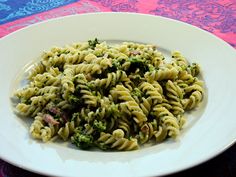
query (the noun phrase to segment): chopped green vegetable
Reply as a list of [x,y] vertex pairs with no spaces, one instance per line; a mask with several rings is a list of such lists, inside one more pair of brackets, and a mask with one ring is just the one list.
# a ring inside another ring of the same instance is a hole
[[82,149],[86,149],[90,148],[93,144],[93,136],[91,135],[84,134],[79,131],[75,133],[71,138],[72,143],[76,145],[78,147]]
[[155,70],[156,69],[153,65],[149,64],[148,63],[149,72],[151,72]]
[[55,115],[53,116],[55,120],[60,120],[61,116],[59,115]]
[[112,67],[109,68],[110,73],[111,72],[114,72],[118,70],[120,67],[120,63],[116,61],[113,61],[112,63]]
[[131,93],[132,96],[137,96],[138,98],[142,98],[143,94],[140,90],[141,89],[135,88],[134,89]]
[[80,114],[81,113],[77,112],[72,114],[72,117],[71,121],[73,121],[77,119],[80,115]]
[[91,49],[95,49],[96,45],[99,44],[100,44],[97,38],[93,39],[95,40],[89,40],[88,43]]
[[74,95],[70,95],[68,98],[69,103],[74,104],[79,104],[81,101],[79,98]]
[[106,122],[105,122],[94,120],[93,125],[94,129],[99,130],[97,131],[101,132],[106,130]]
[[145,61],[145,60],[138,58],[131,57],[130,59],[129,57],[129,60],[131,63],[129,70],[132,72],[134,72],[138,67],[140,70],[140,74],[144,74],[145,72],[149,70],[149,68],[146,62]]
[[122,114],[121,113],[118,108],[118,105],[116,104],[112,104],[108,109],[107,115],[109,116],[113,115],[117,115],[118,117]]

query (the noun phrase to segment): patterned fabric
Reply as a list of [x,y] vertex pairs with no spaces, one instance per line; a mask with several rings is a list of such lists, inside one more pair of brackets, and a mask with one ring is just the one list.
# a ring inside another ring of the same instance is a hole
[[[16,30],[34,23],[53,18],[67,15],[84,13],[95,12],[113,11],[116,12],[130,12],[143,13],[164,16],[186,22],[194,25],[206,30],[216,35],[235,47],[236,47],[236,4],[235,0],[180,0],[136,0],[82,0],[78,1],[74,0],[23,0],[19,1],[13,0],[0,0],[0,38]],[[50,9],[61,6],[62,7],[51,10]]]
[[[150,14],[163,16],[179,20],[197,26],[210,32],[221,38],[236,48],[236,0],[0,0],[0,38],[16,30],[38,22],[57,17],[75,14],[94,12],[105,12],[109,11],[118,12],[132,12]],[[236,154],[236,144],[227,151],[216,158],[204,164],[189,170],[177,174],[177,176],[191,176],[191,174],[196,174],[196,176],[236,176],[236,164],[235,160]],[[18,176],[22,177],[35,176],[41,176],[18,168],[0,160],[0,177],[13,177]],[[205,173],[209,170],[209,174]]]
[[2,24],[11,21],[27,16],[41,12],[45,11],[64,5],[74,2],[76,2],[76,0],[22,0],[18,1],[10,0],[0,0],[0,24]]

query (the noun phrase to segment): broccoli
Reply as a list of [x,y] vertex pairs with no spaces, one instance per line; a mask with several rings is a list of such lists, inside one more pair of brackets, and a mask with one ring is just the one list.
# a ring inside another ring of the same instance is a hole
[[70,95],[68,98],[69,103],[74,104],[80,104],[81,100],[77,97],[74,95]]
[[131,93],[132,96],[137,96],[138,98],[142,98],[142,96],[143,96],[141,91],[139,90],[141,89],[135,88],[134,89]]
[[94,83],[95,82],[91,82],[87,83],[87,88],[88,86],[89,90],[93,90],[97,88],[96,87]]
[[80,114],[81,113],[77,112],[72,114],[72,117],[71,121],[73,121],[77,119],[80,115]]
[[100,132],[107,130],[106,129],[106,122],[105,122],[94,120],[93,124],[93,128],[99,131]]
[[149,68],[146,62],[144,62],[146,61],[139,58],[137,58],[131,57],[130,59],[129,57],[130,64],[131,62],[130,68],[129,68],[131,72],[133,72],[138,68],[139,68],[141,73],[144,74],[147,70],[148,72]]
[[108,109],[107,115],[108,117],[114,115],[118,116],[118,118],[121,114],[118,108],[118,104],[114,104],[114,102]]
[[100,44],[97,38],[93,39],[95,40],[89,40],[88,43],[91,49],[95,49],[96,45],[99,44]]
[[78,147],[82,149],[87,149],[91,147],[92,145],[93,147],[93,139],[92,135],[83,134],[81,131],[79,131],[75,133],[71,138],[72,143],[76,145]]
[[109,68],[109,72],[114,72],[118,70],[121,66],[119,62],[117,61],[112,61],[112,67]]

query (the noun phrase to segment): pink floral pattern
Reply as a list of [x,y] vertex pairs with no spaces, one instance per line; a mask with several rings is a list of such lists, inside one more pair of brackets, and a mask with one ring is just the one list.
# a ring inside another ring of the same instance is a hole
[[200,0],[202,1],[194,0],[181,0],[180,4],[178,0],[159,0],[157,3],[158,7],[150,11],[150,13],[167,17],[183,21],[191,24],[206,30],[217,35],[225,40],[235,47],[236,47],[236,4],[235,0],[222,1],[210,0]]
[[[201,28],[210,32],[218,36],[236,48],[236,0],[162,0],[80,0],[80,1],[63,6],[59,8],[47,11],[26,17],[0,25],[0,38],[14,31],[32,24],[49,19],[61,16],[84,13],[95,12],[113,11],[116,12],[130,12],[143,13],[163,16],[183,21]],[[33,176],[40,176],[16,167],[0,160],[0,177],[11,177],[20,176],[24,177]],[[229,169],[228,173],[235,177],[235,158],[236,146],[233,147],[220,156],[227,160],[228,166],[224,169]],[[217,158],[213,162],[213,166],[217,164]],[[197,168],[201,171],[201,167],[196,167]],[[0,0],[0,2],[5,2],[5,0]],[[208,165],[211,169],[215,168]],[[184,174],[191,174],[191,169],[190,172]],[[225,176],[223,172],[221,176]],[[176,175],[181,177],[181,174]],[[222,164],[220,161],[220,168]]]

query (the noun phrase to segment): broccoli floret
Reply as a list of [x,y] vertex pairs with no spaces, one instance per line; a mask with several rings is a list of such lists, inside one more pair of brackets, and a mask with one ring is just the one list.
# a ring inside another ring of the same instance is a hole
[[93,125],[94,129],[99,130],[97,131],[102,132],[106,130],[106,122],[105,122],[94,120]]
[[100,44],[97,38],[93,39],[95,40],[89,40],[88,43],[91,49],[95,49],[96,45],[99,44]]
[[118,108],[118,105],[113,103],[108,109],[107,116],[109,117],[110,116],[117,115],[119,117],[121,114]]
[[73,113],[71,121],[73,121],[77,119],[80,115],[80,113],[78,112],[74,113]]
[[56,115],[53,116],[55,120],[60,120],[61,116],[56,114]]
[[81,100],[77,97],[74,95],[70,95],[68,98],[69,103],[74,104],[80,104],[80,102]]
[[93,147],[93,139],[92,135],[90,135],[84,134],[79,131],[75,133],[71,138],[72,143],[76,145],[78,147],[82,149],[87,149],[91,147],[92,145]]
[[134,89],[131,93],[132,96],[137,96],[138,98],[142,98],[143,95],[141,91],[139,90],[141,89],[135,88]]
[[87,87],[91,90],[97,89],[96,88],[96,84],[95,86],[94,82],[89,82],[88,84],[87,82]]
[[136,58],[132,57],[130,58],[129,59],[129,60],[131,64],[129,69],[132,73],[133,72],[138,68],[139,68],[141,73],[144,74],[147,70],[148,72],[149,68],[146,62],[144,62],[146,61],[139,58]]
[[120,67],[120,63],[117,61],[113,61],[112,63],[112,67],[109,68],[109,72],[113,72],[117,71]]

